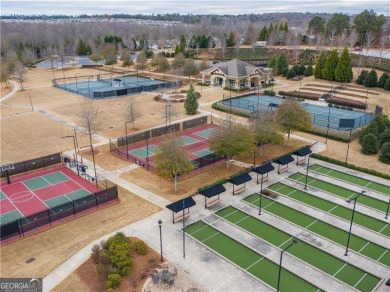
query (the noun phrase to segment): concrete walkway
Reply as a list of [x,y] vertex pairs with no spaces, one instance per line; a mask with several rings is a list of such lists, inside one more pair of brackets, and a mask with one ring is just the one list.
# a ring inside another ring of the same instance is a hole
[[3,96],[0,100],[0,104],[1,103],[11,97],[18,91],[20,90],[20,88],[19,83],[15,82],[16,81],[9,80],[9,82],[13,84],[13,88],[11,92],[10,91],[7,95]]

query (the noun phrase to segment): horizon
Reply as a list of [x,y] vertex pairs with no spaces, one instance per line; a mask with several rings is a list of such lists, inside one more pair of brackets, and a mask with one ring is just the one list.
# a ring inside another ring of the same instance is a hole
[[164,0],[144,1],[105,1],[99,0],[95,1],[89,0],[85,1],[69,1],[65,2],[56,0],[36,1],[17,0],[15,1],[1,1],[1,16],[19,15],[23,16],[42,15],[55,15],[78,16],[82,14],[91,15],[118,14],[127,14],[131,15],[140,14],[144,15],[161,14],[170,14],[177,13],[183,15],[191,14],[198,15],[230,15],[280,13],[325,13],[332,14],[337,12],[352,15],[357,14],[365,10],[373,10],[378,14],[383,14],[389,17],[390,9],[390,0],[381,0],[373,2],[368,0],[341,0],[335,3],[331,3],[323,0],[306,0],[302,1],[288,0],[273,1],[272,3],[261,3],[264,1],[241,1],[237,8],[237,2],[229,0],[225,1],[217,0],[212,1],[206,0],[198,0],[195,6],[193,1],[185,0],[174,0],[168,1]]

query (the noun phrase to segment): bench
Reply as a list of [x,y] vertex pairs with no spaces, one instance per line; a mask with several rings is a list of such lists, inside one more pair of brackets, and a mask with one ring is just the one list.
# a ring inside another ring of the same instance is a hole
[[288,165],[284,166],[283,167],[278,169],[278,174],[284,173],[284,172],[288,171]]
[[207,200],[205,197],[205,208],[211,207],[212,206],[218,203],[220,200],[219,195],[217,198],[207,202],[206,200]]
[[302,158],[297,158],[297,162],[296,163],[297,165],[304,164],[305,164],[306,160],[306,157],[300,157]]
[[243,186],[238,188],[239,189],[234,189],[233,187],[233,196],[242,192],[245,191],[246,187],[245,183]]
[[257,178],[257,184],[261,183],[259,182],[264,182],[268,181],[269,177],[267,172],[267,176],[263,176],[263,178]]
[[[190,215],[189,209],[186,209],[188,210],[184,212],[184,216],[183,217],[183,213],[182,211],[175,213],[174,212],[173,219],[173,223],[183,220],[185,218],[189,217]],[[175,214],[180,214],[176,216],[175,215]]]

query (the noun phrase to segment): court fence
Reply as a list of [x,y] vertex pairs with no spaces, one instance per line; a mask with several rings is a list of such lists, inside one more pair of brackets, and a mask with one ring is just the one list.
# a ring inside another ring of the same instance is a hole
[[[54,207],[5,224],[0,226],[1,232],[1,240],[5,240],[18,235],[20,238],[30,231],[37,230],[43,226],[50,226],[59,221],[71,216],[75,217],[79,214],[88,212],[95,208],[98,209],[101,205],[112,201],[113,200],[119,200],[118,193],[118,189],[117,185],[98,174],[96,184],[99,188],[101,190],[84,197]],[[79,166],[75,163],[74,159],[62,153],[55,154],[40,158],[14,164],[16,166],[12,175],[16,175],[48,166],[50,161],[52,165],[61,163],[70,168]],[[79,176],[89,181],[92,178],[81,172],[77,172]],[[35,168],[31,167],[32,164]],[[33,164],[32,162],[37,162]]]

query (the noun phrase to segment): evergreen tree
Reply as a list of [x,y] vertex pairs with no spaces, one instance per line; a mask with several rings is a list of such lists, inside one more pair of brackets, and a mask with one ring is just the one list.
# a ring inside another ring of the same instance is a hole
[[335,49],[331,51],[331,52],[326,60],[324,67],[322,71],[322,75],[323,79],[330,81],[334,81],[335,79],[335,70],[337,66],[338,62],[338,59],[337,50]]
[[369,133],[363,137],[362,140],[362,148],[361,150],[363,154],[374,154],[378,153],[379,149],[379,144],[377,136],[371,133]]
[[378,82],[378,79],[376,71],[373,68],[367,75],[364,80],[363,85],[366,87],[376,87]]
[[384,72],[379,79],[378,83],[377,84],[378,87],[383,88],[384,88],[385,85],[387,81],[390,76],[387,72]]
[[295,68],[292,68],[288,70],[286,74],[286,78],[289,79],[296,77],[296,75],[297,75],[295,70],[293,69]]
[[226,41],[226,45],[227,47],[231,47],[235,46],[235,37],[233,32],[232,30],[229,36]]
[[390,142],[387,142],[382,145],[379,156],[379,160],[384,163],[389,164],[390,164]]
[[268,40],[274,29],[273,26],[273,24],[271,23],[267,31],[266,40]]
[[326,60],[326,55],[324,50],[323,50],[320,55],[315,66],[314,71],[313,69],[314,77],[317,79],[322,79],[322,71],[324,67]]
[[297,70],[297,75],[304,75],[304,74],[306,70],[306,68],[304,64],[301,64],[299,67],[298,72]]
[[177,55],[181,53],[183,54],[185,53],[186,45],[186,40],[183,34],[180,38],[180,40],[175,49],[175,55]]
[[352,66],[350,57],[347,46],[345,47],[338,61],[335,71],[335,80],[341,82],[349,82],[351,81],[353,77]]
[[313,69],[312,65],[308,65],[304,73],[304,76],[312,76],[313,74]]
[[288,32],[289,28],[288,30],[288,24],[289,23],[285,22],[284,29],[285,32]]
[[192,115],[196,114],[199,104],[197,100],[194,88],[192,83],[191,81],[189,88],[188,92],[187,90],[187,95],[185,101],[184,106],[186,113],[187,114]]
[[258,40],[259,41],[266,41],[267,32],[267,28],[268,27],[264,26],[259,33]]
[[285,76],[288,70],[288,61],[286,55],[283,53],[279,55],[276,62],[277,72],[279,74],[283,74],[281,75]]
[[277,60],[278,59],[274,56],[273,56],[270,61],[267,65],[267,67],[273,69],[273,74],[276,75],[278,74],[276,66]]
[[368,73],[368,71],[364,70],[362,70],[358,77],[356,81],[357,83],[358,84],[363,85],[365,79]]
[[390,91],[390,78],[388,78],[384,86],[384,90],[389,91]]

